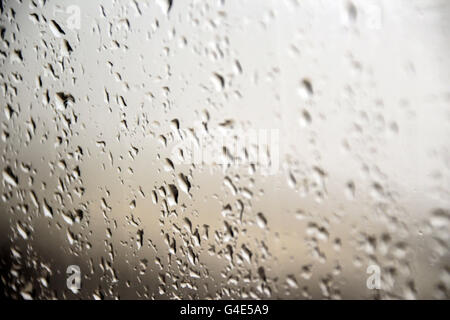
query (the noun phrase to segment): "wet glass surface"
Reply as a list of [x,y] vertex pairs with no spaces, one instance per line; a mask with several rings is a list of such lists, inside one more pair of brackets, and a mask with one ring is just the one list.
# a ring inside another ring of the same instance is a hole
[[0,136],[2,181],[0,185],[0,296],[19,299],[289,299],[448,299],[450,290],[450,2],[442,0],[418,1],[270,1],[37,1],[4,1],[1,7],[0,29]]

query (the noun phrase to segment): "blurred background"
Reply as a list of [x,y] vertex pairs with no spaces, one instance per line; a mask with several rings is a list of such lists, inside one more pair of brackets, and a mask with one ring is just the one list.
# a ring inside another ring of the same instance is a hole
[[16,299],[449,299],[450,289],[450,2],[445,0],[320,0],[233,0],[81,1],[9,0],[0,2],[0,136],[2,180],[0,184],[0,297]]

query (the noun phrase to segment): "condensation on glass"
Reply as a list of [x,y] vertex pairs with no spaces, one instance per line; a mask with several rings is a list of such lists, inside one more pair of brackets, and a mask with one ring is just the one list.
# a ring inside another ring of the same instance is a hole
[[217,0],[213,1],[24,1],[3,1],[0,6],[0,99],[1,107],[0,296],[21,299],[236,299],[416,299],[448,299],[450,294],[450,3],[444,0],[414,1]]

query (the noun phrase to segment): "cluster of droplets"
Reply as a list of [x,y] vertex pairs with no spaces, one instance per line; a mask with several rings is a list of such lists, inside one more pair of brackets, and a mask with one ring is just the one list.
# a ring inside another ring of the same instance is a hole
[[[422,79],[437,79],[439,75],[423,70],[422,57],[387,49],[386,56],[371,57],[381,50],[378,43],[391,43],[374,27],[399,29],[393,20],[377,14],[399,11],[395,6],[382,8],[380,0],[368,5],[342,0],[327,8],[314,2],[290,1],[243,4],[226,1],[185,1],[75,2],[75,12],[54,1],[9,1],[0,6],[1,175],[0,230],[0,295],[20,299],[108,299],[131,298],[153,299],[386,298],[449,298],[450,278],[449,252],[450,240],[450,172],[448,144],[448,94],[442,86],[429,87]],[[278,131],[280,139],[271,145],[245,144],[245,133],[261,129]],[[263,149],[266,158],[276,149],[279,167],[268,173],[253,156]],[[67,287],[67,266],[80,266],[82,288],[74,291]],[[226,162],[195,161],[192,146],[200,147]],[[368,266],[380,267],[380,288],[367,288]],[[417,17],[422,9],[413,5],[404,16]],[[422,103],[435,108],[432,115],[422,110]],[[394,80],[405,84],[391,91]],[[79,17],[79,26],[67,21]],[[448,67],[448,58],[436,62]],[[390,67],[399,79],[390,79]],[[322,26],[328,20],[334,29]]]

